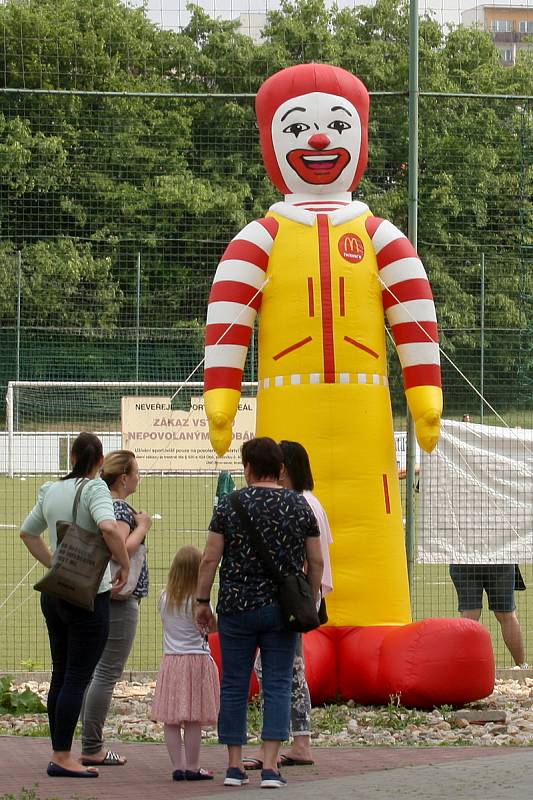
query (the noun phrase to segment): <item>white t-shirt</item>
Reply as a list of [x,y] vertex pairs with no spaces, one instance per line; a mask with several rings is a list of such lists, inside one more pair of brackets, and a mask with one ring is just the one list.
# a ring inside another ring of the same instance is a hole
[[210,650],[207,642],[196,626],[193,615],[193,602],[190,598],[181,608],[168,609],[166,603],[166,592],[163,592],[159,602],[159,610],[163,625],[163,649],[165,655],[198,654],[210,655]]
[[328,519],[325,510],[317,498],[309,491],[305,490],[302,494],[314,513],[318,524],[320,535],[320,542],[324,564],[321,588],[322,595],[325,596],[333,590],[333,585],[331,565],[329,551],[329,546],[333,541]]

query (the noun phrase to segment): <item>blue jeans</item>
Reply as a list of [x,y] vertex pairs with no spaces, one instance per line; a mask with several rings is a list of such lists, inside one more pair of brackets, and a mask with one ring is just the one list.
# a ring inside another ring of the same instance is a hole
[[222,658],[221,704],[218,724],[219,742],[228,745],[241,745],[247,742],[247,707],[250,681],[257,647],[261,653],[263,676],[263,695],[264,705],[262,739],[283,741],[289,738],[290,706],[293,665],[298,635],[284,627],[280,609],[277,603],[255,609],[229,614],[220,614],[218,623]]

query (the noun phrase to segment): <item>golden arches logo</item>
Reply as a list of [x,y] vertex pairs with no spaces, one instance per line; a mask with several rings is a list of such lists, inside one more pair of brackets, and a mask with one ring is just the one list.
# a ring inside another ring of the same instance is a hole
[[339,241],[338,248],[341,255],[344,259],[352,263],[358,263],[364,258],[364,246],[360,237],[355,234],[348,233],[343,235]]

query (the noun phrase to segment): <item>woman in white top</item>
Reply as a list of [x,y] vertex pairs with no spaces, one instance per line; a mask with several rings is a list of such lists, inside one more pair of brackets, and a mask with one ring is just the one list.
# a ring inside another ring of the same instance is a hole
[[[280,476],[280,482],[286,489],[292,489],[301,493],[311,508],[318,524],[323,562],[323,573],[321,583],[322,597],[331,592],[333,588],[329,549],[332,539],[329,523],[326,513],[320,502],[312,493],[314,483],[309,458],[306,450],[300,443],[283,440],[279,443],[283,456],[283,464]],[[280,755],[279,766],[314,765],[311,749],[311,703],[309,691],[305,676],[305,665],[303,653],[302,635],[299,634],[294,662],[291,692],[291,723],[292,743],[287,753]],[[262,749],[256,757],[244,758],[244,764],[247,769],[262,769]],[[260,682],[262,677],[262,667],[259,655],[254,666]]]
[[[52,777],[98,777],[98,770],[84,768],[71,754],[72,741],[82,704],[84,693],[105,645],[108,636],[111,575],[107,567],[91,612],[77,607],[66,601],[41,593],[41,606],[48,630],[52,661],[52,673],[47,706],[53,753],[46,772]],[[129,560],[124,541],[119,533],[110,493],[106,484],[97,477],[103,462],[102,443],[93,433],[83,432],[74,441],[70,456],[72,471],[59,481],[46,483],[40,488],[36,504],[21,526],[21,537],[31,554],[47,568],[51,566],[52,554],[57,545],[56,521],[71,519],[74,499],[80,480],[88,479],[81,492],[77,520],[80,527],[96,533],[100,530],[113,557],[121,566],[114,583],[118,587],[124,586],[128,578]],[[42,538],[42,534],[48,527],[50,548]]]

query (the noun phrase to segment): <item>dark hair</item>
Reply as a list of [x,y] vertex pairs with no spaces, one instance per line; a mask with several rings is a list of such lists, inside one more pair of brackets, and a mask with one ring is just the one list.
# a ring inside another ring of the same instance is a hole
[[277,480],[279,479],[283,458],[281,450],[279,446],[274,440],[269,437],[256,437],[244,443],[241,448],[242,462],[244,466],[249,465],[257,479],[273,478]]
[[71,470],[68,475],[64,476],[61,480],[86,477],[94,470],[103,456],[103,449],[101,441],[95,434],[88,432],[82,432],[77,436],[72,445],[70,453],[71,457],[74,457],[75,462]]
[[279,444],[282,452],[284,465],[290,479],[293,489],[300,492],[307,490],[312,491],[314,487],[314,482],[308,454],[305,448],[300,443],[286,440],[282,440]]

